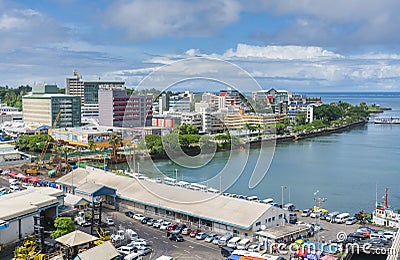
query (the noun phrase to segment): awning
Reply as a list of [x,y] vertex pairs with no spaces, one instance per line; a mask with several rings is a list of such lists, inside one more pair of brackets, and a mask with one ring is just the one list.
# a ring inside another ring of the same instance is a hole
[[15,177],[19,174],[15,172],[14,172],[10,172],[8,175],[12,177]]
[[15,176],[17,178],[21,178],[26,177],[26,176],[20,173]]
[[39,184],[42,185],[48,184],[47,183],[47,181],[45,180],[40,180]]
[[321,256],[320,260],[338,260],[338,258],[331,255],[326,255],[322,257]]
[[301,249],[297,250],[294,254],[297,256],[304,257],[306,255],[308,251],[305,249]]
[[42,180],[36,177],[32,177],[29,179],[29,183],[30,182],[40,183]]
[[89,234],[83,232],[79,230],[77,230],[63,236],[56,239],[56,241],[64,245],[72,247],[81,245],[89,243],[93,241],[98,240],[98,238]]
[[28,176],[24,176],[20,178],[21,180],[28,181],[32,178]]

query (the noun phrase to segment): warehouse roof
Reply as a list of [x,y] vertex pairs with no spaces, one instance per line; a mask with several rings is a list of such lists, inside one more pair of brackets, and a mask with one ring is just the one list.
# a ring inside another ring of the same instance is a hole
[[89,203],[89,200],[86,199],[82,197],[67,193],[66,195],[65,193],[64,203],[72,206],[76,206],[81,204],[81,202],[85,203]]
[[77,187],[76,192],[85,194],[89,195],[94,196],[106,195],[115,194],[115,189],[113,188],[107,187],[103,185],[96,184],[91,182],[85,182]]
[[[224,196],[213,193],[203,192],[191,190],[184,188],[151,182],[144,180],[139,181],[135,179],[117,175],[107,172],[97,170],[83,169],[77,169],[72,172],[58,179],[57,183],[71,185],[73,173],[73,181],[74,185],[78,186],[86,182],[90,182],[103,185],[117,189],[117,196],[123,199],[134,202],[155,207],[173,211],[223,224],[226,224],[244,229],[249,229],[257,219],[268,210],[277,211],[283,211],[268,204],[253,202]],[[156,194],[151,191],[157,191]],[[86,177],[87,172],[89,173]]]
[[114,258],[120,255],[111,242],[112,241],[107,241],[103,243],[88,250],[78,254],[76,259],[85,260],[90,260],[94,259],[99,260],[109,260]]
[[0,197],[0,220],[11,220],[20,216],[37,212],[41,208],[59,203],[58,202],[57,196],[61,196],[63,192],[57,189],[50,188],[46,187],[47,188],[34,188],[21,191],[9,194],[4,195]]
[[256,232],[256,234],[261,236],[263,237],[267,237],[271,239],[278,239],[286,237],[291,235],[295,235],[306,231],[310,229],[306,226],[292,225],[284,225],[286,226],[282,226],[274,227],[261,231]]

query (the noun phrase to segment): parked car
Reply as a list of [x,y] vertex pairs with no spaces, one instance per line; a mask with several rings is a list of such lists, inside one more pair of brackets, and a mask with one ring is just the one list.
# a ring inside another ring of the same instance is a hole
[[202,232],[198,233],[196,236],[196,240],[204,240],[208,235],[206,233]]
[[135,220],[139,220],[140,222],[144,217],[145,219],[145,216],[141,214],[135,214],[134,217]]
[[374,238],[369,240],[368,239],[368,243],[375,246],[379,247],[383,247],[388,243],[384,240],[379,238]]
[[386,230],[383,232],[383,236],[384,235],[386,239],[391,240],[394,238],[395,234],[395,233],[394,231]]
[[219,243],[219,241],[222,236],[216,236],[212,242],[214,245],[218,245]]
[[140,249],[139,248],[138,253],[139,253],[143,256],[150,254],[152,251],[153,250],[149,247],[145,247]]
[[218,234],[212,233],[210,234],[205,238],[205,242],[207,242],[211,243],[217,235]]
[[125,215],[128,217],[133,218],[134,216],[134,212],[130,211],[126,211],[128,212],[125,212]]
[[156,220],[152,219],[149,219],[146,224],[149,226],[152,226],[153,224]]
[[357,218],[353,217],[349,218],[345,223],[347,225],[352,225],[356,223],[357,222]]
[[167,227],[167,231],[171,231],[176,229],[177,227],[177,225],[175,224],[171,224]]
[[310,213],[310,217],[313,218],[319,218],[322,213],[322,211],[320,210],[315,210],[317,211],[312,211],[314,212]]
[[179,224],[176,228],[176,230],[180,230],[178,231],[183,232],[181,231],[187,227],[187,225],[185,224]]
[[181,233],[184,235],[189,235],[190,234],[192,230],[189,228],[184,228]]
[[136,251],[136,248],[132,246],[122,246],[118,248],[117,249],[117,250],[120,254],[127,255],[132,253]]
[[182,235],[180,234],[171,234],[173,235],[169,236],[169,238],[171,241],[182,242],[184,241],[184,239]]
[[114,226],[115,224],[112,218],[111,217],[107,217],[106,220],[107,225],[110,226]]
[[199,229],[195,229],[191,231],[189,235],[191,237],[196,237],[197,234],[201,232]]
[[156,228],[160,228],[160,227],[164,221],[163,219],[158,219],[160,220],[155,220],[153,223],[153,227]]
[[382,240],[383,241],[387,242],[388,239],[383,235],[385,234],[380,234],[376,232],[372,232],[371,234],[370,232],[370,239],[373,239],[378,238]]
[[148,217],[144,217],[141,221],[142,224],[147,224],[147,221],[153,218]]
[[146,245],[144,246],[149,246],[150,244],[150,242],[146,239],[143,238],[139,238],[134,241],[135,242],[140,243]]
[[304,209],[301,214],[302,217],[306,217],[310,216],[311,213],[309,209]]
[[252,244],[248,247],[248,251],[253,252],[258,252],[260,248],[260,245],[258,244]]
[[350,233],[349,232],[348,237],[352,237],[356,238],[360,240],[365,238],[364,234],[361,232],[352,232],[354,233]]
[[161,224],[160,229],[162,230],[166,230],[167,229],[170,224],[171,226],[171,222],[165,221]]
[[324,213],[320,215],[320,220],[326,220],[326,218],[328,215],[328,213]]

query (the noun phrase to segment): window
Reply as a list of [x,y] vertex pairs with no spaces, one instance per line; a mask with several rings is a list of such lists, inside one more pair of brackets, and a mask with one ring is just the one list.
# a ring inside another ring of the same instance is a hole
[[259,222],[256,223],[256,226],[260,226],[261,224],[260,220]]
[[271,222],[271,218],[269,218],[264,221],[267,223]]
[[283,218],[283,214],[280,214],[279,217],[279,219],[282,219]]
[[275,217],[272,217],[272,221],[275,221]]

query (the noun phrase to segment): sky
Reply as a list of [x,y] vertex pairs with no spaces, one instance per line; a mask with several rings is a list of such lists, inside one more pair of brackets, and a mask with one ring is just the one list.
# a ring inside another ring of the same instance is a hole
[[[112,1],[100,0],[34,0],[16,1],[0,0],[0,85],[15,86],[40,83],[56,84],[60,87],[65,87],[65,77],[71,77],[74,69],[83,75],[83,80],[124,80],[128,87],[136,87],[150,74],[183,59],[216,59],[228,62],[239,67],[251,75],[262,88],[277,88],[300,92],[329,91],[361,92],[366,91],[400,91],[400,17],[398,13],[400,2],[396,0],[338,0],[334,1],[322,0],[256,0],[250,1],[228,0],[168,0],[116,0]],[[172,66],[170,71],[175,73],[174,78],[185,77],[195,68],[178,69]],[[224,77],[237,76],[224,71]],[[203,71],[211,67],[204,66]]]

